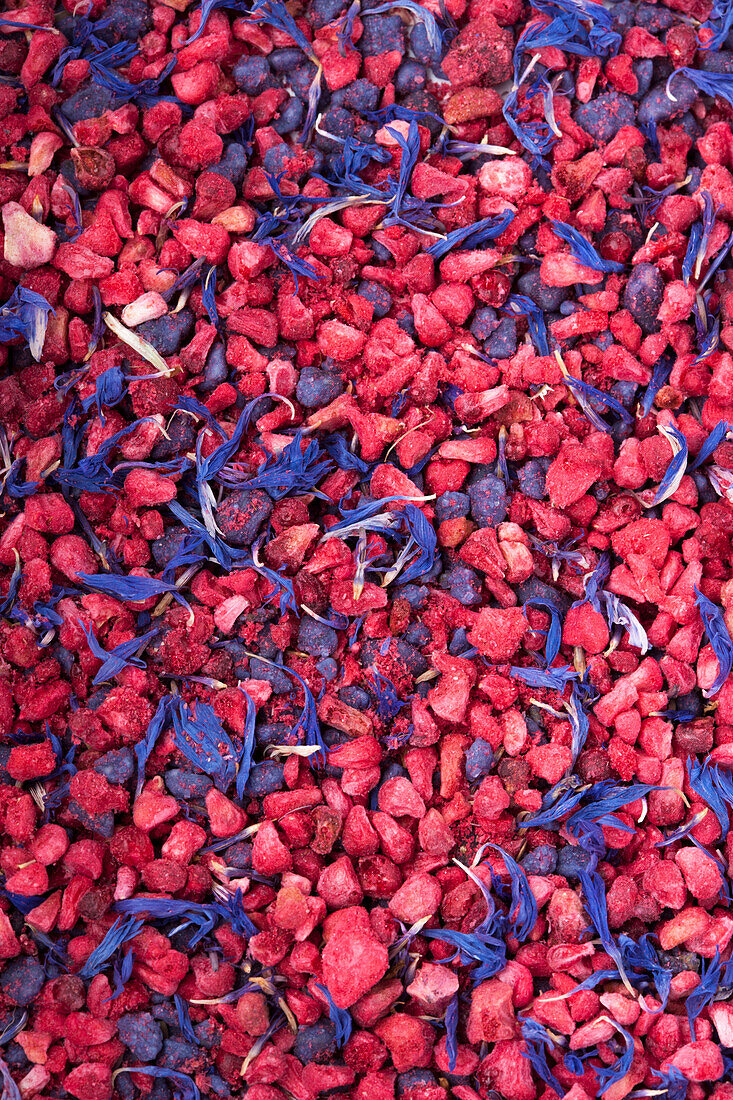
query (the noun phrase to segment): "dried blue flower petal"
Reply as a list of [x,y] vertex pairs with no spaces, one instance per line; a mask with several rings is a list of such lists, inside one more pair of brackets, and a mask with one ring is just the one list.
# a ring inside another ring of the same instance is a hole
[[593,1066],[600,1084],[599,1095],[603,1095],[611,1086],[622,1081],[630,1071],[633,1062],[634,1052],[634,1040],[630,1033],[614,1020],[612,1020],[614,1027],[624,1038],[624,1051],[617,1061],[610,1066],[603,1065]]
[[454,248],[477,249],[483,242],[499,237],[511,223],[516,215],[510,208],[502,216],[490,216],[479,221],[452,231],[447,234],[444,239],[436,242],[427,249],[427,253],[437,259],[441,259]]
[[672,972],[664,965],[651,941],[652,937],[648,934],[636,939],[631,939],[622,932],[618,938],[627,972],[631,981],[642,988],[653,985],[664,1012],[671,988]]
[[607,827],[629,832],[635,831],[614,815],[615,811],[658,788],[644,784],[633,784],[628,787],[621,787],[608,782],[601,782],[590,787],[583,792],[584,805],[573,812],[566,822],[567,833],[586,851],[597,856],[604,856],[606,849],[602,828]]
[[673,92],[673,82],[675,77],[679,75],[685,76],[697,87],[699,91],[714,98],[718,96],[725,99],[733,107],[733,75],[725,73],[709,72],[684,66],[674,70],[670,75],[666,84],[666,94],[669,99],[676,102]]
[[215,265],[211,265],[205,275],[202,273],[201,279],[202,293],[202,303],[212,324],[218,328],[220,324],[220,320],[217,309],[215,299],[215,294],[217,275],[217,270]]
[[532,892],[525,872],[513,858],[503,849],[498,845],[489,842],[488,846],[497,851],[501,855],[511,882],[511,905],[509,915],[511,927],[511,935],[521,942],[525,941],[530,934],[536,922],[538,915],[537,903]]
[[658,432],[665,437],[670,444],[673,453],[673,457],[651,502],[651,506],[656,506],[673,496],[677,490],[686,471],[688,458],[688,448],[685,436],[673,425],[658,425]]
[[2,1058],[0,1058],[0,1077],[2,1078],[3,1088],[2,1095],[4,1100],[22,1100],[21,1093],[12,1076],[9,1068]]
[[343,1047],[346,1043],[351,1035],[353,1024],[351,1016],[347,1010],[339,1008],[334,1002],[332,997],[326,986],[320,983],[314,983],[316,988],[324,995],[327,1001],[329,1010],[329,1017],[336,1029],[336,1043],[339,1048]]
[[152,1077],[165,1079],[173,1082],[173,1092],[183,1100],[201,1100],[200,1092],[194,1081],[189,1075],[177,1070],[154,1066],[123,1066],[114,1071],[113,1077],[120,1073],[138,1073]]
[[594,270],[607,273],[621,273],[624,269],[624,265],[614,261],[603,259],[592,244],[577,230],[568,224],[551,218],[550,220],[554,233],[570,246],[571,255],[581,264]]
[[[250,919],[243,908],[241,888],[237,888],[233,894],[227,893],[227,895],[213,904],[212,908],[217,915],[230,925],[238,935],[248,938],[257,934],[259,930]],[[229,838],[229,843],[233,842]]]
[[716,605],[704,595],[695,587],[695,602],[701,616],[707,637],[719,663],[719,672],[710,688],[703,691],[704,697],[709,698],[717,693],[725,683],[733,666],[733,642],[728,631],[722,609]]
[[530,1017],[521,1018],[520,1028],[525,1047],[521,1055],[528,1059],[534,1071],[548,1087],[554,1090],[561,1097],[565,1091],[549,1067],[545,1048],[552,1049],[557,1044],[545,1026]]
[[[713,0],[712,8],[707,19],[698,26],[698,48],[702,50],[717,51],[721,49],[733,28],[733,3],[729,0]],[[706,41],[701,40],[700,33],[704,28],[714,33],[709,37],[705,35]]]
[[549,337],[543,311],[527,296],[519,294],[513,294],[508,298],[505,308],[516,315],[527,318],[530,337],[537,353],[542,356],[550,355]]
[[550,616],[550,627],[546,634],[545,659],[546,668],[549,668],[559,653],[562,635],[562,626],[561,619],[556,606],[545,599],[540,597],[531,597],[524,602],[524,607],[538,608]]
[[251,770],[255,746],[255,731],[256,709],[252,699],[244,689],[240,687],[245,699],[246,712],[242,737],[242,748],[237,765],[236,784],[237,796],[242,799],[245,793],[245,789]]
[[180,1031],[186,1040],[196,1045],[200,1045],[193,1027],[187,1003],[177,992],[174,999]]
[[387,721],[395,718],[402,709],[408,705],[408,701],[399,699],[393,682],[386,676],[381,674],[376,668],[373,667],[366,673],[377,701],[376,712],[379,717]]
[[389,585],[398,575],[402,584],[411,583],[430,571],[433,567],[437,550],[437,535],[431,523],[429,523],[423,512],[413,504],[407,503],[401,513],[409,537],[407,542],[393,565],[386,573],[383,582],[384,586]]
[[327,437],[323,442],[323,447],[331,456],[341,470],[354,470],[365,476],[369,475],[373,468],[373,464],[365,462],[349,448],[347,441],[343,436],[338,434]]
[[140,793],[144,784],[146,763],[160,735],[165,727],[171,720],[171,708],[176,699],[170,695],[164,695],[158,703],[155,713],[148,726],[145,735],[135,746],[135,753],[137,761],[137,776],[136,798]]
[[338,38],[339,51],[342,57],[346,55],[346,48],[351,45],[351,40],[353,32],[355,21],[360,12],[361,6],[361,0],[352,0],[352,2],[339,23]]
[[[299,429],[293,438],[278,455],[270,456],[252,478],[247,479],[246,486],[248,490],[259,488],[264,489],[272,499],[279,500],[291,494],[301,494],[313,491],[316,487],[333,469],[333,463],[330,457],[325,457],[318,442],[311,438],[303,450],[302,444],[303,434]],[[238,484],[241,478],[233,468],[225,467],[219,475],[219,479],[226,484]]]
[[626,424],[630,424],[633,420],[632,415],[613,397],[609,394],[601,391],[577,378],[569,374],[563,365],[563,380],[594,427],[601,431],[608,432],[612,429],[599,415],[594,407],[598,405],[616,413],[619,418]]
[[733,431],[733,424],[722,420],[717,423],[708,436],[697,455],[688,465],[688,470],[692,472],[704,463],[714,452],[717,448],[726,438],[729,432]]
[[110,997],[105,999],[102,1003],[105,1003],[113,1001],[123,994],[126,983],[131,979],[135,958],[135,950],[131,950],[124,955],[120,964],[115,963],[113,967],[113,989]]
[[18,593],[22,578],[20,558],[16,551],[16,562],[13,571],[11,575],[7,592],[4,598],[0,604],[0,615],[7,616],[10,612],[17,598]]
[[202,0],[200,9],[199,26],[195,33],[190,36],[184,41],[183,45],[189,45],[198,39],[203,33],[209,16],[213,10],[221,8],[227,8],[231,10],[242,11],[249,11],[245,0]]
[[420,934],[429,939],[438,939],[456,948],[456,956],[451,960],[441,960],[446,962],[453,961],[459,955],[475,964],[480,964],[472,968],[472,978],[476,984],[500,972],[506,965],[506,944],[494,936],[479,934],[476,930],[472,933],[464,933],[450,929],[423,929]]
[[56,313],[48,301],[40,294],[18,284],[8,300],[0,306],[0,341],[5,342],[20,337],[25,340],[35,360],[40,361],[47,327],[48,313]]
[[454,993],[450,1003],[445,1011],[445,1051],[448,1056],[448,1069],[450,1073],[454,1073],[456,1066],[456,1062],[458,1058],[458,994]]
[[695,1024],[703,1009],[714,1001],[722,978],[722,966],[720,958],[719,950],[716,946],[714,957],[708,962],[703,958],[699,983],[687,997],[685,1005],[693,1043],[696,1040],[696,1029]]
[[111,595],[125,602],[142,602],[152,597],[169,592],[175,595],[180,595],[174,585],[151,577],[125,576],[114,576],[107,574],[92,574],[76,573],[77,578],[85,587]]
[[145,662],[134,654],[159,632],[157,627],[140,636],[119,644],[110,651],[105,650],[96,639],[91,624],[88,628],[81,620],[77,620],[85,635],[90,649],[94,656],[103,661],[102,666],[96,674],[92,682],[95,686],[111,679],[126,667],[146,668]]
[[710,765],[707,761],[701,762],[691,757],[688,760],[688,779],[691,789],[700,796],[713,812],[720,823],[723,836],[727,836],[730,826],[728,808],[733,809],[733,776],[726,770],[721,769],[719,765]]
[[100,943],[90,954],[79,973],[82,978],[90,979],[102,971],[122,945],[135,938],[142,930],[144,922],[133,918],[124,921],[119,916]]
[[[670,376],[673,363],[669,356],[662,356],[653,368],[652,377],[643,395],[639,405],[642,416],[649,415],[655,399],[661,388],[667,384]],[[694,465],[687,468],[693,469]]]
[[634,614],[618,597],[611,593],[605,591],[602,595],[605,613],[609,626],[620,625],[626,628],[630,645],[639,647],[643,656],[649,650],[650,644],[645,630]]
[[599,935],[603,948],[616,964],[622,981],[633,997],[634,991],[630,983],[624,967],[624,961],[622,953],[609,928],[605,886],[603,880],[598,873],[580,868],[578,874],[585,900],[584,904],[593,925]]
[[660,1081],[661,1089],[653,1091],[652,1095],[658,1095],[660,1090],[667,1100],[685,1100],[688,1089],[689,1081],[676,1066],[670,1065],[666,1071],[651,1069],[652,1075]]
[[114,907],[117,912],[143,916],[151,920],[167,920],[178,919],[183,922],[177,927],[179,931],[192,926],[196,929],[189,942],[189,946],[193,948],[207,935],[212,931],[220,919],[220,915],[215,905],[167,898],[140,896],[115,902]]
[[177,748],[190,762],[213,778],[217,788],[224,793],[235,779],[237,753],[231,740],[211,707],[197,700],[192,709],[179,698],[176,705],[171,706],[174,735],[173,739]]

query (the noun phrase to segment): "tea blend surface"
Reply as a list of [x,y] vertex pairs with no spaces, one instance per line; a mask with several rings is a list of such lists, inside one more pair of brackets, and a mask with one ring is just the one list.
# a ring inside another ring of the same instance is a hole
[[0,1062],[4,1100],[318,1100],[626,1100],[733,1100],[733,902],[729,832],[733,807],[733,237],[733,5],[730,0],[595,3],[590,0],[305,0],[62,0],[7,0],[0,21]]

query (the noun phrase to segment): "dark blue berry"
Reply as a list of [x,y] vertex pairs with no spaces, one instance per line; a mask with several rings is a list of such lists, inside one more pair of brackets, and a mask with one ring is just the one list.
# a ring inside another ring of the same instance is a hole
[[413,610],[419,610],[423,609],[427,606],[429,591],[427,587],[420,585],[408,584],[400,587],[399,593],[401,598],[405,599]]
[[113,750],[105,754],[97,760],[93,769],[105,777],[112,784],[119,785],[127,782],[135,773],[135,759],[131,750],[127,748],[122,748],[118,750]]
[[121,1040],[139,1061],[145,1063],[153,1062],[160,1053],[163,1047],[163,1034],[161,1026],[149,1012],[123,1014],[118,1021],[118,1033]]
[[332,655],[338,646],[338,634],[333,628],[306,615],[300,620],[297,643],[299,649],[313,657],[324,657]]
[[550,287],[542,282],[538,270],[533,269],[520,277],[517,284],[520,292],[528,297],[544,311],[556,311],[562,302],[567,297],[568,291],[565,287]]
[[103,24],[99,30],[95,29],[101,39],[111,45],[121,40],[136,42],[142,37],[151,26],[151,10],[146,0],[112,0],[105,10]]
[[460,627],[455,630],[451,636],[448,647],[449,654],[453,656],[459,656],[471,647],[467,637],[467,632],[465,627]]
[[340,376],[326,372],[314,366],[305,366],[300,373],[296,389],[296,398],[301,405],[308,409],[321,408],[329,404],[343,393],[344,387]]
[[635,6],[635,24],[647,30],[654,36],[658,36],[663,32],[668,30],[674,24],[674,16],[671,10],[656,5],[642,2]]
[[336,91],[332,94],[331,103],[333,107],[340,106],[360,113],[366,111],[374,111],[378,105],[379,97],[379,88],[364,78],[357,80],[343,88]]
[[468,566],[461,564],[455,564],[441,576],[441,586],[449,591],[451,596],[465,606],[474,606],[481,602],[482,581],[478,574]]
[[240,58],[232,70],[232,78],[239,89],[249,95],[256,96],[273,84],[272,74],[269,63],[265,57],[252,55]]
[[429,38],[425,25],[422,21],[417,21],[413,25],[410,31],[410,48],[416,59],[424,65],[431,65],[437,60],[435,47],[430,43]]
[[256,740],[259,745],[286,745],[294,743],[291,732],[291,727],[283,723],[265,723],[256,728]]
[[332,1060],[337,1048],[335,1025],[329,1021],[321,1020],[315,1024],[299,1028],[296,1034],[293,1050],[294,1055],[304,1064],[314,1063],[319,1064],[324,1064]]
[[279,74],[283,73],[287,74],[294,68],[302,64],[303,60],[303,53],[298,47],[287,47],[272,51],[267,58],[270,68],[274,71]]
[[224,345],[216,343],[212,348],[207,358],[202,379],[197,388],[204,393],[213,392],[217,386],[226,381],[229,373],[229,367],[226,362]]
[[517,330],[516,321],[512,316],[501,319],[495,330],[484,343],[485,354],[496,359],[507,359],[514,355],[517,349]]
[[434,1074],[429,1069],[414,1069],[398,1075],[397,1080],[397,1093],[398,1097],[403,1098],[409,1093],[417,1091],[421,1094],[425,1090],[432,1090],[438,1085]]
[[89,831],[107,838],[111,838],[114,832],[114,814],[110,812],[98,814],[94,814],[88,811],[75,799],[71,799],[67,808],[67,813],[80,825]]
[[425,624],[419,623],[414,623],[403,633],[403,639],[409,644],[415,647],[421,647],[425,645],[430,641],[432,636],[430,630]]
[[275,694],[289,694],[292,689],[292,683],[290,678],[287,673],[278,668],[259,660],[253,657],[250,661],[250,674],[251,678],[269,682]]
[[359,42],[359,50],[365,56],[374,56],[394,51],[404,52],[404,31],[402,22],[399,15],[383,15],[363,15],[363,32]]
[[505,519],[508,511],[508,503],[506,486],[500,478],[492,474],[487,474],[469,488],[469,495],[471,503],[471,515],[479,527],[495,527]]
[[339,672],[338,663],[332,658],[328,657],[320,660],[316,664],[317,669],[327,682],[331,682],[337,678]]
[[[222,857],[225,861],[227,865],[242,870],[246,870],[251,868],[252,844],[245,841],[240,841],[225,849]],[[258,797],[262,794],[273,793],[269,790],[257,793],[251,792],[246,788],[248,794]],[[282,769],[282,765],[274,765],[278,767]],[[272,761],[268,763],[276,763]]]
[[361,711],[365,711],[369,709],[371,705],[371,698],[368,692],[356,685],[351,685],[339,689],[338,693],[340,700],[349,706]]
[[588,870],[591,862],[595,857],[589,852],[579,847],[573,846],[566,846],[559,851],[557,862],[557,874],[572,882],[579,882],[579,871]]
[[362,280],[357,289],[357,293],[371,303],[373,307],[374,317],[380,319],[388,315],[392,305],[392,298],[388,290],[377,283],[366,280]]
[[466,777],[470,782],[474,782],[483,776],[489,774],[493,763],[493,752],[490,743],[478,737],[466,752]]
[[541,845],[525,855],[521,862],[525,873],[542,876],[554,873],[558,862],[557,850],[550,845]]
[[520,491],[526,496],[532,499],[539,500],[544,499],[546,493],[545,484],[545,477],[549,462],[545,463],[540,459],[530,459],[517,468],[517,477]]
[[416,60],[407,58],[400,66],[395,75],[394,81],[396,90],[400,96],[410,92],[423,90],[427,84],[427,75],[425,65]]
[[449,520],[468,516],[470,508],[470,499],[467,494],[456,491],[446,491],[438,496],[435,503],[436,517],[439,523]]
[[674,100],[668,95],[666,81],[660,83],[647,92],[641,101],[638,112],[638,123],[643,126],[652,123],[658,124],[675,118],[689,110],[695,102],[699,94],[694,84],[682,73],[678,73],[670,82],[670,91],[675,96]]
[[264,491],[255,489],[250,491],[245,489],[228,496],[219,507],[217,513],[217,523],[225,539],[232,545],[238,547],[251,546],[264,523],[268,520],[273,508],[272,500]]
[[630,97],[618,92],[611,91],[603,93],[588,103],[578,107],[573,114],[574,119],[581,128],[598,142],[608,143],[623,126],[633,125],[637,117],[634,104]]
[[195,323],[195,316],[192,311],[187,308],[183,308],[177,313],[170,313],[162,317],[143,323],[137,327],[136,332],[155,347],[162,356],[167,357],[176,354],[184,343],[188,341],[193,334]]
[[280,109],[278,115],[271,125],[276,132],[283,137],[301,129],[306,115],[306,108],[303,102],[296,98],[290,98]]
[[206,795],[213,785],[212,781],[209,777],[198,772],[187,771],[180,769],[170,769],[165,772],[164,777],[165,784],[170,794],[177,799],[184,800],[202,800]]
[[284,766],[274,761],[265,761],[254,766],[249,775],[245,789],[246,793],[254,797],[259,797],[283,789],[284,783]]
[[664,282],[660,273],[655,265],[648,263],[640,263],[633,266],[624,292],[623,303],[645,333],[651,333],[657,331],[659,327],[658,314],[662,301],[664,290]]
[[191,1043],[179,1037],[168,1037],[164,1042],[159,1064],[167,1068],[176,1069],[183,1069],[187,1063],[196,1058],[199,1049]]
[[16,1005],[25,1006],[33,1002],[40,992],[44,985],[46,980],[43,968],[36,958],[29,956],[23,956],[9,961],[0,975],[0,986],[9,1000]]
[[320,28],[336,20],[345,10],[350,0],[312,0],[308,9],[309,17],[312,18],[314,26]]
[[644,58],[633,61],[632,68],[637,79],[639,87],[636,93],[633,93],[632,98],[637,99],[641,99],[647,92],[650,88],[653,76],[653,64],[651,59],[642,59]]
[[247,165],[247,155],[243,146],[235,142],[231,142],[225,149],[223,158],[209,170],[228,179],[238,188],[243,181]]
[[499,322],[497,312],[491,307],[482,307],[476,311],[470,326],[470,331],[478,340],[483,341],[489,338],[494,332],[498,326]]

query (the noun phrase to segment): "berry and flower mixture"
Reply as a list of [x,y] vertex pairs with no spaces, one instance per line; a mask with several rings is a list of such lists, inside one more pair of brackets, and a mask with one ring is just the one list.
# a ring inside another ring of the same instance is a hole
[[733,47],[733,0],[16,0],[5,0],[0,27],[0,1065],[3,1100],[626,1100],[733,1100]]

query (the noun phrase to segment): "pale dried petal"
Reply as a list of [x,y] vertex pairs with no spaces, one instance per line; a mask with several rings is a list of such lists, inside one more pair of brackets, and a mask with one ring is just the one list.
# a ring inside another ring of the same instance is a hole
[[124,324],[130,327],[134,327],[145,322],[162,317],[168,312],[168,305],[164,298],[157,291],[148,291],[124,307],[121,314],[121,319]]
[[2,212],[4,235],[4,258],[6,262],[22,270],[30,270],[41,266],[52,260],[57,248],[57,238],[52,229],[38,222],[17,202],[9,202],[4,205]]
[[34,136],[31,144],[28,165],[28,174],[31,179],[40,175],[50,167],[55,154],[64,144],[63,139],[58,135],[52,132],[42,132]]
[[110,312],[105,312],[102,317],[106,325],[117,337],[158,370],[163,375],[168,376],[173,372],[160,354],[150,343],[127,328],[115,317]]

